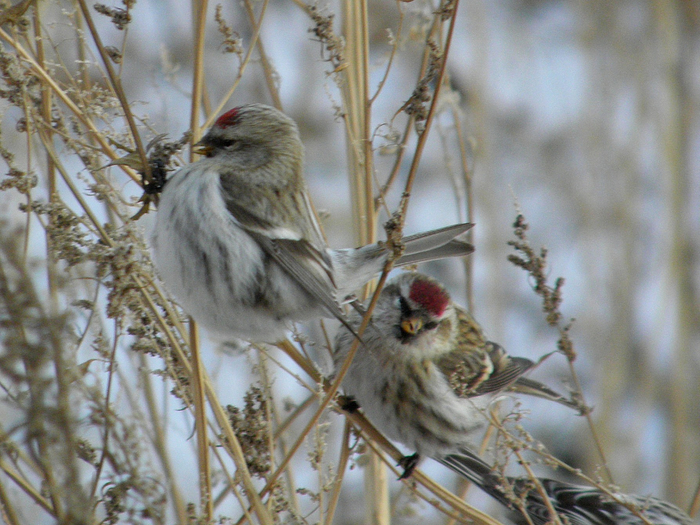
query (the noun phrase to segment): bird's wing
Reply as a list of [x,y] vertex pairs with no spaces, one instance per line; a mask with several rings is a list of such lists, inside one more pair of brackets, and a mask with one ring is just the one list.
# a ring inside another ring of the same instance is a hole
[[473,387],[473,395],[482,395],[501,391],[510,387],[521,379],[521,376],[533,367],[535,363],[528,359],[520,357],[510,357],[501,346],[493,342],[487,341],[484,347],[493,366],[491,373],[481,382]]
[[239,225],[249,231],[255,231],[270,238],[280,238],[298,240],[304,239],[313,245],[320,251],[326,247],[319,225],[314,215],[304,188],[295,188],[291,185],[281,188],[257,188],[241,182],[239,177],[221,175],[220,180],[223,196],[227,210]]
[[462,308],[457,308],[460,339],[454,350],[438,360],[437,364],[457,396],[466,398],[504,391],[510,391],[547,399],[577,410],[582,414],[587,409],[574,399],[569,399],[539,382],[522,376],[535,366],[534,362],[526,358],[510,356],[500,345],[487,340],[476,321]]
[[540,382],[522,376],[527,372],[535,367],[535,363],[526,358],[509,356],[503,348],[495,343],[488,342],[489,354],[494,364],[494,375],[501,377],[503,383],[499,388],[495,388],[491,391],[505,389],[509,391],[550,400],[576,410],[581,414],[585,413],[586,407],[574,399],[569,399]]
[[[235,198],[226,199],[226,207],[232,218],[260,245],[263,250],[309,294],[349,328],[346,318],[336,299],[336,287],[331,260],[325,249],[325,245],[320,237],[320,231],[315,220],[304,214],[307,210],[308,200],[303,192],[294,199],[297,211],[302,208],[302,217],[309,218],[308,224],[295,225],[287,224],[273,224],[271,220],[251,211],[250,207],[239,204]],[[296,226],[302,226],[302,232]]]
[[440,358],[436,363],[457,396],[465,398],[478,396],[503,390],[517,381],[519,377],[532,367],[534,363],[528,359],[511,357],[497,344],[487,341],[480,327],[472,317],[462,308],[456,308],[459,326],[457,330],[459,337],[454,349]]
[[280,239],[273,239],[254,231],[248,232],[259,244],[301,287],[319,301],[331,311],[340,311],[339,306],[335,298],[335,286],[330,262],[325,255],[306,240]]

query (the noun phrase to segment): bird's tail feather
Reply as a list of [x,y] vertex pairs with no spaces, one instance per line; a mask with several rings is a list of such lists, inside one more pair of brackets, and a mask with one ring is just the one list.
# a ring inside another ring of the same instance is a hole
[[511,508],[511,504],[503,491],[499,487],[498,479],[491,466],[470,451],[465,449],[457,454],[452,454],[434,459],[462,477],[473,483],[482,490],[505,506]]
[[583,415],[587,409],[586,407],[574,400],[565,397],[541,383],[537,381],[524,377],[520,377],[517,381],[510,385],[508,389],[510,391],[550,400],[579,411]]
[[[574,525],[692,525],[693,521],[687,514],[674,505],[653,497],[641,497],[607,492],[596,488],[580,486],[545,478],[537,478],[552,506],[565,522]],[[482,490],[508,508],[513,512],[512,518],[517,524],[532,523],[536,525],[543,525],[551,523],[550,508],[536,488],[532,480],[528,478],[505,477],[493,470],[489,465],[466,448],[458,453],[434,459],[476,485]],[[520,513],[524,511],[528,515],[528,520]],[[522,505],[516,505],[514,501],[520,501]],[[506,494],[506,485],[510,496]]]
[[[401,240],[405,245],[405,250],[403,254],[396,262],[396,266],[401,266],[445,258],[464,256],[473,252],[474,248],[470,243],[455,238],[472,228],[473,224],[463,223],[405,237]],[[385,243],[376,243],[371,245],[364,246],[356,250],[347,250],[343,249],[333,250],[333,265],[337,273],[338,297],[339,301],[344,302],[350,294],[366,283],[382,270],[387,260],[388,251]]]
[[453,240],[447,243],[428,250],[409,254],[404,253],[396,262],[397,266],[402,266],[453,257],[460,257],[468,255],[474,251],[473,245],[464,241],[457,240]]
[[[405,245],[404,256],[412,255],[423,252],[428,252],[445,245],[451,242],[474,226],[472,223],[461,223],[438,229],[407,236],[401,240]],[[472,246],[464,241],[462,244]]]

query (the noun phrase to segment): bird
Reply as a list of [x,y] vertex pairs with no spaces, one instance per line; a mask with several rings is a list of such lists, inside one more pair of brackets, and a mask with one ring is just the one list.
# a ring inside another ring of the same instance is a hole
[[[464,308],[454,303],[445,287],[438,281],[424,274],[404,272],[388,281],[380,294],[359,348],[342,381],[343,394],[342,408],[352,411],[361,407],[368,419],[388,437],[415,451],[413,455],[405,456],[399,463],[404,469],[402,478],[409,477],[422,457],[441,457],[471,445],[475,431],[484,427],[487,419],[482,412],[499,392],[510,391],[542,397],[581,411],[580,404],[559,394],[543,384],[522,376],[536,365],[527,358],[510,356],[501,346],[487,339],[478,323]],[[354,337],[349,329],[341,326],[336,336],[334,347],[334,363],[337,371],[348,355]],[[349,317],[350,326],[355,329],[362,320],[362,314],[354,310]]]
[[[331,249],[326,243],[310,203],[303,171],[304,149],[296,123],[281,111],[263,104],[249,104],[234,108],[220,116],[195,146],[203,158],[180,169],[167,180],[160,196],[156,220],[151,239],[154,264],[165,286],[193,319],[218,336],[261,342],[278,342],[294,322],[332,316],[347,324],[342,304],[353,298],[352,294],[382,270],[392,253],[388,244],[382,242],[352,249]],[[405,253],[394,262],[401,266],[446,257],[464,256],[474,251],[471,244],[458,238],[472,226],[468,222],[402,238]]]
[[[645,497],[620,493],[615,491],[609,493],[597,488],[572,484],[545,478],[537,478],[551,505],[558,515],[565,518],[562,522],[575,525],[690,525],[694,522],[687,514],[677,507],[665,501],[649,496]],[[518,525],[528,523],[523,514],[526,513],[533,525],[544,525],[552,523],[552,517],[548,507],[532,479],[525,477],[513,477],[505,476],[494,470],[484,461],[469,450],[463,448],[460,452],[436,459],[442,464],[473,483],[486,493],[511,510],[511,517]]]

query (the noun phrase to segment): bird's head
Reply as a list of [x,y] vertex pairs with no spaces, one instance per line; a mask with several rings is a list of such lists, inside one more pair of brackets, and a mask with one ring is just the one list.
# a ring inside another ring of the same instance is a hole
[[262,104],[249,104],[234,108],[223,114],[217,119],[213,125],[195,146],[196,153],[210,157],[250,149],[264,150],[278,154],[283,153],[287,150],[301,153],[303,149],[296,123],[286,115],[273,107]]
[[435,353],[439,353],[451,338],[456,325],[454,309],[449,293],[439,282],[423,274],[417,273],[403,273],[389,282],[382,292],[378,314],[387,317],[387,335],[399,344],[398,351],[405,352],[410,349],[417,357],[426,358]]

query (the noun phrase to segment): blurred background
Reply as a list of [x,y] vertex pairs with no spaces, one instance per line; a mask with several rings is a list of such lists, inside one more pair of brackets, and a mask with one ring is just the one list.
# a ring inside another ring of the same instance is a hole
[[[462,0],[458,6],[442,89],[408,206],[405,233],[414,233],[471,218],[475,222],[472,267],[455,260],[432,263],[420,269],[444,281],[458,303],[470,306],[490,338],[514,354],[534,359],[555,350],[559,332],[549,327],[526,273],[507,261],[517,212],[525,214],[533,247],[547,246],[550,278],[564,277],[562,313],[575,321],[570,333],[578,356],[574,364],[614,482],[624,492],[662,497],[688,510],[700,484],[700,297],[700,236],[700,1],[604,1]],[[339,87],[345,79],[316,33],[308,7],[292,0],[223,2],[218,12],[242,47],[229,54],[211,3],[206,10],[203,116],[224,101],[224,110],[248,102],[277,103],[298,122],[306,149],[306,177],[331,247],[345,247],[361,243],[353,191],[357,182],[347,131],[347,94]],[[176,140],[190,127],[194,58],[194,21],[201,2],[160,1],[134,3],[126,30],[117,29],[110,18],[89,8],[104,45],[120,51],[119,76],[144,141],[161,132]],[[409,129],[403,161],[378,217],[378,238],[385,238],[381,225],[398,206],[416,146],[416,135],[402,110],[416,86],[437,2],[367,2],[369,97],[379,91],[371,106],[374,196],[393,170],[404,132]],[[4,65],[2,143],[22,169],[36,174],[39,183],[27,196],[10,189],[2,193],[4,230],[26,226],[30,272],[39,294],[45,293],[46,234],[39,220],[20,212],[17,205],[48,200],[47,161],[36,138],[21,132],[25,111],[6,94],[14,88]],[[76,25],[87,34],[77,2],[39,2],[49,72],[74,96],[80,74],[97,91],[107,81],[95,45],[76,36]],[[556,456],[595,478],[602,463],[585,419],[545,403],[522,400],[530,414],[522,424]],[[196,502],[197,479],[191,418],[169,394],[172,383],[154,379],[164,421],[166,448],[178,459],[171,470],[187,501]],[[231,352],[204,336],[203,359],[223,404],[238,405],[260,367],[257,358]],[[135,342],[119,322],[105,317],[103,335],[114,348],[121,376],[113,388],[113,402],[127,413],[139,414],[130,398],[143,370],[164,368],[160,357],[136,357],[130,348]],[[334,523],[365,523],[363,469],[360,465],[346,474]],[[113,221],[112,211],[95,200],[92,176],[68,145],[56,146],[72,179],[103,221]],[[439,514],[426,503],[413,501],[389,475],[394,523],[416,523]],[[93,116],[106,134],[130,141],[120,105],[108,95]],[[563,391],[572,383],[566,358],[555,354],[531,376]],[[116,167],[106,176],[130,216],[137,211],[141,188]],[[309,395],[296,379],[276,369],[273,387],[278,405],[301,403]],[[77,279],[86,269],[67,272],[65,308],[75,299],[94,295],[103,309],[109,294]],[[326,463],[336,463],[343,416],[328,414]],[[322,1],[315,12],[332,18],[335,34],[342,35],[347,4]],[[310,354],[328,372],[328,358],[317,326],[300,328],[311,343]],[[320,475],[309,468],[303,452],[293,462],[298,487],[318,486]],[[255,34],[246,7],[262,20],[258,41],[265,55],[256,50],[239,79],[239,68]],[[19,428],[26,415],[6,399],[0,418]],[[457,483],[444,468],[426,461],[423,470],[450,488]],[[23,41],[17,23],[3,32],[5,56],[19,53],[9,40]],[[473,489],[468,501],[500,518],[498,507]],[[36,523],[53,522],[26,499],[21,514]],[[70,209],[80,208],[67,185],[59,181],[56,189]],[[318,502],[301,494],[300,505],[311,524]],[[96,357],[88,344],[75,348],[77,364]],[[87,327],[89,313],[73,312],[75,326]],[[154,213],[138,220],[138,231],[149,232]],[[89,374],[104,375],[108,365],[95,363]],[[540,465],[537,473],[569,479]],[[224,99],[235,82],[240,82],[229,100]],[[435,38],[445,42],[446,24]],[[224,505],[216,512],[226,516],[232,511]],[[2,383],[11,400],[14,386]],[[31,7],[23,17],[34,25]],[[19,489],[8,484],[7,493],[18,495]],[[108,8],[126,8],[116,0]]]

